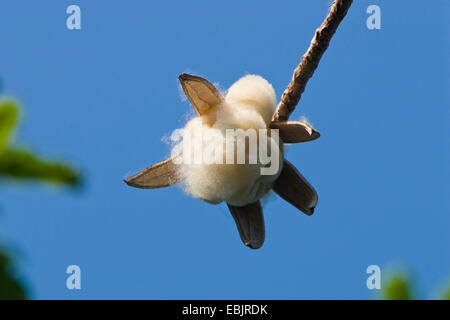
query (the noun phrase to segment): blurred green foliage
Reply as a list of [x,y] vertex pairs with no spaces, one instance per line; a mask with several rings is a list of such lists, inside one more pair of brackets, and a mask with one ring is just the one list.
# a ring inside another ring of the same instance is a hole
[[5,150],[0,155],[0,175],[7,176],[17,179],[35,179],[43,181],[68,184],[66,185],[76,186],[80,184],[80,179],[78,173],[72,168],[58,162],[41,159],[28,151],[17,149]]
[[[31,180],[54,183],[74,187],[80,185],[81,181],[79,173],[72,167],[66,164],[56,161],[49,160],[41,157],[23,148],[12,146],[13,134],[18,123],[19,113],[19,109],[16,102],[8,100],[4,101],[0,99],[0,179],[5,178],[17,180]],[[16,277],[12,260],[6,251],[0,247],[0,299],[24,299],[28,297],[24,286],[20,280]]]
[[442,293],[440,298],[443,300],[450,300],[450,284],[448,285],[444,288],[443,293]]
[[[385,281],[383,281],[382,289],[380,298],[387,300],[405,300],[424,299],[427,297],[419,297],[415,288],[416,281],[413,280],[408,272],[403,268],[399,270],[393,271],[389,271]],[[428,297],[429,299],[444,300],[450,300],[450,283],[446,282],[444,288],[437,295],[432,297]]]
[[0,152],[5,151],[9,144],[11,139],[12,132],[18,120],[18,109],[15,104],[11,102],[6,101],[4,102],[0,102]]
[[23,285],[15,275],[14,268],[12,264],[11,260],[8,255],[4,252],[0,250],[0,300],[6,300],[4,299],[13,300],[22,300],[26,298],[25,290]]
[[48,182],[57,183],[73,186],[78,186],[81,182],[80,176],[74,168],[66,164],[55,161],[48,160],[40,157],[25,149],[10,146],[14,129],[17,124],[19,111],[16,103],[12,101],[0,101],[0,177],[7,177],[15,179],[31,179]]
[[409,300],[413,299],[413,291],[411,286],[411,282],[406,275],[395,274],[390,276],[383,286],[382,294],[384,299],[389,300]]

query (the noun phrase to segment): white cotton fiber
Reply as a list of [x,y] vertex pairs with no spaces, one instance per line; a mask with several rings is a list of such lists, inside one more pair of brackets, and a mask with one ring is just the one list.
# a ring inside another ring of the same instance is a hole
[[229,89],[226,95],[226,99],[227,103],[237,103],[247,105],[257,111],[263,118],[267,125],[269,125],[273,114],[276,108],[276,96],[273,88],[267,80],[257,75],[248,75],[243,77],[232,85]]
[[[249,150],[247,145],[245,156],[245,164],[226,164],[227,151],[225,145],[226,129],[267,129],[276,107],[276,97],[272,86],[262,77],[254,75],[247,75],[232,85],[226,94],[224,103],[212,109],[208,114],[194,118],[187,123],[183,132],[183,138],[185,142],[188,136],[191,143],[187,145],[183,144],[182,154],[185,158],[179,167],[179,174],[183,177],[185,191],[195,197],[214,204],[224,201],[236,206],[242,206],[257,201],[271,189],[274,181],[278,178],[283,162],[282,148],[275,139],[268,137],[276,146],[278,166],[275,170],[275,174],[269,175],[261,175],[261,168],[265,166],[261,163],[249,164]],[[205,163],[202,158],[200,163],[195,163],[194,155],[200,150],[222,150],[223,154],[214,159],[221,159],[224,163]],[[196,134],[200,129],[203,134]],[[236,147],[233,151],[236,157]],[[211,138],[206,140],[205,136]]]

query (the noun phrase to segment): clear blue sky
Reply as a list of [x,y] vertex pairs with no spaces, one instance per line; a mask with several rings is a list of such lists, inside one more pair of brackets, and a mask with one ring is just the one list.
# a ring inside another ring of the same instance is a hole
[[[25,112],[16,141],[48,156],[70,160],[82,167],[87,182],[81,193],[33,184],[0,185],[0,231],[3,241],[16,251],[18,265],[31,287],[32,297],[40,299],[119,298],[180,299],[313,299],[373,298],[374,293],[366,288],[366,266],[377,263],[383,270],[396,260],[412,268],[421,296],[432,297],[439,285],[450,276],[449,161],[449,1],[356,1],[332,41],[292,118],[307,117],[321,133],[320,140],[291,147],[286,157],[316,186],[320,203],[310,218],[273,195],[265,206],[266,242],[262,249],[254,251],[242,245],[233,220],[224,204],[213,206],[187,196],[177,187],[155,190],[140,190],[127,187],[121,179],[168,156],[170,149],[160,139],[182,125],[192,106],[181,98],[177,77],[182,71],[201,75],[225,89],[245,73],[260,74],[271,82],[279,98],[319,24],[326,15],[330,1],[140,1],[35,1],[11,0],[0,3],[0,72],[6,93],[19,99]],[[77,263],[82,269],[82,291],[70,291],[65,288],[66,266]],[[78,3],[82,12],[82,30],[66,29],[66,7]],[[372,3],[381,6],[382,30],[366,29],[366,8]]]

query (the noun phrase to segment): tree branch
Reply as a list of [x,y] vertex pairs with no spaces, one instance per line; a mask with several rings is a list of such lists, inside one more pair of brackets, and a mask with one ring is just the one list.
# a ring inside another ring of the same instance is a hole
[[308,81],[312,76],[319,63],[322,56],[328,47],[331,39],[340,23],[343,19],[352,3],[352,0],[335,0],[331,7],[328,15],[321,25],[316,31],[314,36],[307,51],[303,56],[299,64],[294,71],[292,79],[282,96],[279,104],[273,117],[272,121],[284,121],[288,119],[290,115],[294,110],[299,101]]

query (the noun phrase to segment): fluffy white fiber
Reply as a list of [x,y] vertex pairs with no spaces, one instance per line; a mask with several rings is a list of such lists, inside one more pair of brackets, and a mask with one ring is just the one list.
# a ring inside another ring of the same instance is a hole
[[[255,75],[247,75],[232,85],[225,96],[225,103],[211,109],[207,114],[194,118],[187,123],[183,131],[183,140],[190,139],[191,143],[187,145],[183,144],[181,152],[186,157],[179,167],[179,173],[183,179],[185,191],[195,197],[214,204],[224,201],[236,206],[242,206],[257,201],[271,189],[273,183],[279,175],[283,164],[282,143],[278,146],[278,140],[268,136],[269,151],[271,141],[276,147],[276,159],[276,165],[274,174],[268,175],[261,175],[261,168],[265,166],[259,162],[252,164],[248,163],[250,158],[248,144],[245,150],[245,164],[226,164],[227,150],[225,146],[226,129],[268,129],[271,119],[276,107],[276,97],[272,86],[262,77]],[[214,153],[218,160],[223,159],[223,164],[215,162],[209,164],[204,161],[195,164],[194,156],[201,150],[219,150],[223,150],[223,154]],[[236,146],[233,150],[236,156]],[[188,156],[191,161],[185,161]],[[202,134],[195,134],[201,130]]]

